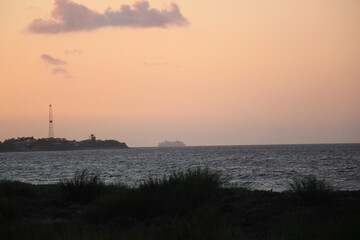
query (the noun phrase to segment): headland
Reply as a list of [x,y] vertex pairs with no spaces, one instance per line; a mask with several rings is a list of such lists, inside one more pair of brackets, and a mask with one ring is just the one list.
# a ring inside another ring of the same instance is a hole
[[38,151],[53,151],[76,150],[104,149],[127,149],[128,147],[125,142],[121,142],[114,140],[97,140],[94,135],[91,135],[89,139],[79,141],[73,140],[68,140],[65,138],[44,138],[36,139],[33,137],[28,137],[14,138],[8,139],[3,142],[0,142],[0,152],[15,152]]

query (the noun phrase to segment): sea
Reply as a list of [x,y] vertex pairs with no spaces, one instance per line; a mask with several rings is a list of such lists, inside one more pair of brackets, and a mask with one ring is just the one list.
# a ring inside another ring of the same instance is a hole
[[309,144],[305,145],[260,145],[238,146],[208,146],[173,148],[140,148],[101,150],[57,151],[27,152],[14,152],[0,153],[0,179],[15,180],[35,184],[54,184],[64,179],[72,177],[76,171],[85,169],[100,174],[101,179],[107,183],[122,183],[131,186],[136,186],[146,179],[166,176],[175,171],[184,171],[189,169],[204,168],[220,171],[224,178],[228,179],[227,186],[238,186],[261,190],[283,191],[288,189],[289,182],[296,178],[301,178],[312,175],[320,179],[324,179],[340,190],[360,190],[360,144]]

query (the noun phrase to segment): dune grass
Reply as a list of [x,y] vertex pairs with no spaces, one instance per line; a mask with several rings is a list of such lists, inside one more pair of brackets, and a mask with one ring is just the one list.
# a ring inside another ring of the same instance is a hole
[[212,191],[219,188],[223,184],[227,181],[221,174],[219,171],[212,170],[207,168],[205,169],[198,168],[194,169],[189,169],[184,171],[174,172],[168,177],[158,178],[151,178],[143,182],[139,185],[139,189],[145,191],[151,192],[156,191],[167,189],[179,188],[180,187],[188,189],[205,188],[206,191]]
[[4,180],[0,180],[0,223],[8,221],[14,221],[20,219],[28,214],[28,208],[25,203],[27,201],[35,197],[36,195],[35,187],[31,184],[29,184],[17,181]]
[[170,176],[161,178],[150,178],[139,185],[139,189],[148,200],[151,205],[156,208],[156,211],[163,213],[178,214],[190,211],[197,207],[207,199],[210,198],[218,193],[220,188],[226,181],[221,175],[220,172],[208,169],[203,169],[197,168],[197,169],[175,172],[173,172]]
[[293,211],[282,216],[270,231],[264,239],[271,240],[276,240],[280,239],[285,240],[301,240],[305,239],[314,240],[330,240],[334,239],[345,240],[360,239],[360,215],[356,212],[352,213],[350,212],[333,210],[332,208],[312,208],[313,209],[306,208],[302,208],[294,210]]
[[141,183],[136,188],[132,188],[121,185],[120,190],[115,193],[107,190],[108,194],[104,193],[96,202],[97,208],[94,208],[89,217],[95,221],[101,221],[119,216],[123,216],[123,220],[130,221],[130,222],[145,219],[171,215],[183,215],[195,210],[202,204],[218,193],[221,186],[225,181],[219,172],[212,170],[198,169],[175,172],[169,176],[165,176],[161,178],[151,178]]
[[[63,180],[57,185],[35,185],[12,181],[0,181],[0,237],[6,239],[90,239],[105,240],[120,239],[133,240],[140,239],[159,240],[166,239],[179,240],[186,239],[199,240],[236,239],[240,240],[311,239],[358,239],[360,235],[360,191],[339,191],[331,186],[328,182],[312,177],[301,179],[294,179],[289,185],[290,192],[277,192],[249,190],[239,187],[225,187],[227,182],[218,171],[197,168],[196,169],[174,172],[167,176],[145,180],[134,188],[120,183],[105,184],[98,175],[87,170],[77,171],[72,178]],[[325,197],[334,200],[330,203]]]
[[14,197],[20,197],[31,198],[35,196],[35,191],[33,185],[26,183],[20,182],[20,181],[0,180],[0,198],[1,196]]
[[247,240],[245,234],[240,227],[234,225],[230,220],[220,216],[202,216],[196,215],[183,218],[170,219],[168,223],[149,224],[143,223],[128,227],[116,225],[100,225],[77,223],[72,224],[66,223],[47,224],[42,223],[38,223],[31,225],[20,224],[15,227],[11,225],[7,231],[0,231],[1,235],[3,239],[52,240],[146,240],[185,240],[189,239],[194,240]]
[[322,179],[319,179],[315,176],[311,175],[301,179],[299,178],[294,178],[289,184],[289,188],[291,192],[295,193],[295,194],[303,203],[308,204],[319,204],[328,203],[331,199],[331,193],[337,190],[331,184],[326,181]]
[[104,182],[100,178],[99,173],[93,173],[86,169],[84,170],[76,171],[73,178],[61,180],[59,184],[61,188],[64,195],[70,200],[80,204],[87,204],[91,202],[97,198],[101,192],[104,186]]

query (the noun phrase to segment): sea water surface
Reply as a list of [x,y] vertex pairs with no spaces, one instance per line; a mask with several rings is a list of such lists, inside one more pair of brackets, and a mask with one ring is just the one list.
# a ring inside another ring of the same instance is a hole
[[360,190],[360,144],[315,144],[313,145],[269,145],[247,146],[221,146],[199,147],[169,148],[137,148],[110,150],[53,151],[45,152],[32,152],[0,153],[0,179],[17,180],[37,184],[53,184],[58,182],[62,179],[72,177],[76,170],[86,169],[100,173],[101,178],[106,182],[121,182],[131,185],[135,185],[151,177],[161,177],[175,171],[193,169],[198,167],[219,170],[228,178],[230,183],[254,189],[280,191],[287,190],[288,182],[295,177],[302,177],[310,175],[314,175],[321,179],[325,179],[340,189],[345,190]]

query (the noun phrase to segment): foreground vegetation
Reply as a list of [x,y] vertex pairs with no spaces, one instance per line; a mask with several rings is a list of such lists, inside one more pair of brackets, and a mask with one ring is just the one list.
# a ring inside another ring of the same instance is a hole
[[77,172],[72,179],[66,179],[55,185],[33,185],[20,182],[4,180],[0,181],[0,236],[4,239],[110,239],[191,239],[195,240],[230,239],[360,239],[360,191],[339,191],[326,182],[311,176],[304,179],[295,179],[289,183],[289,191],[279,192],[249,190],[239,187],[223,187],[227,180],[218,172],[207,169],[197,169],[180,172],[176,172],[167,177],[150,179],[141,183],[136,187],[131,187],[121,184],[104,184],[98,175],[85,170]]

